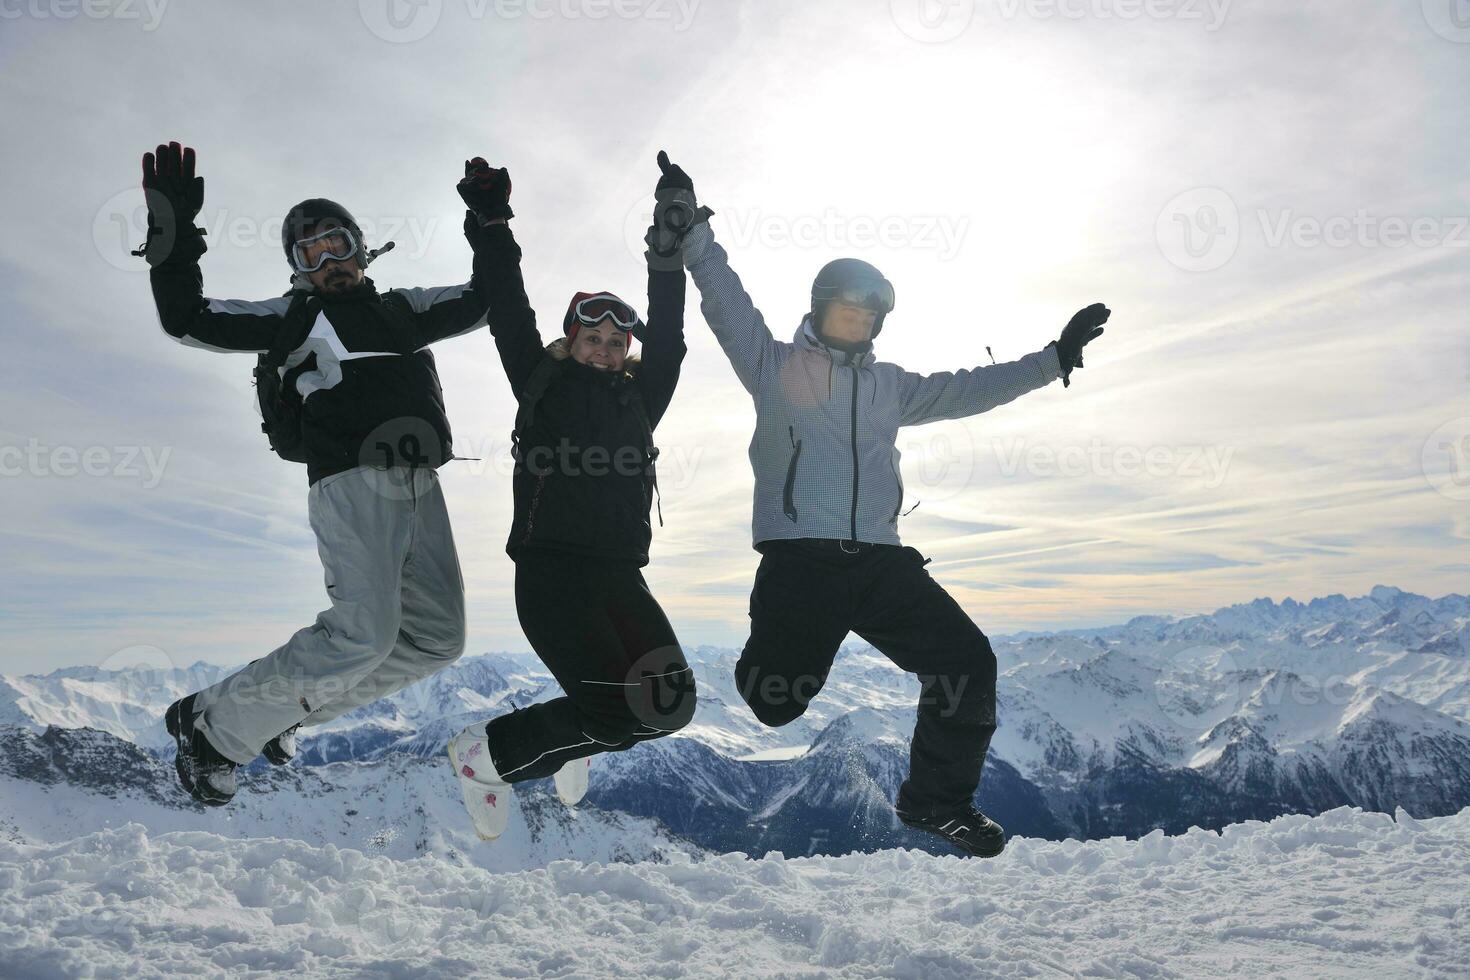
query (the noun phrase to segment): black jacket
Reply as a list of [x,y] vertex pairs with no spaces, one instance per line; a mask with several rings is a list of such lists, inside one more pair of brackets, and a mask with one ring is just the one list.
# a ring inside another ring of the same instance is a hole
[[[281,373],[305,364],[294,382],[303,400],[302,423],[309,482],[358,466],[422,465],[436,467],[453,457],[451,434],[435,363],[426,345],[473,330],[483,323],[487,301],[483,251],[476,246],[473,276],[468,283],[451,287],[400,289],[379,293],[370,279],[348,294],[319,296],[323,309],[308,337],[288,357]],[[264,352],[270,348],[283,328],[289,296],[260,301],[222,300],[203,297],[201,272],[197,260],[162,264],[151,271],[152,289],[163,329],[183,344],[219,351]],[[472,248],[484,239],[478,232],[471,236]]]
[[[683,271],[649,271],[647,324],[642,341],[641,360],[632,373],[607,374],[567,358],[558,362],[559,371],[538,400],[531,425],[519,438],[518,462],[513,476],[514,516],[506,551],[514,558],[521,549],[542,549],[646,566],[651,538],[650,510],[654,497],[643,428],[628,399],[641,398],[651,427],[656,427],[672,397],[686,350],[683,334],[685,279]],[[490,305],[488,319],[506,374],[518,399],[538,364],[551,356],[543,345],[523,285],[518,247],[508,226],[490,227],[485,246],[489,259]]]

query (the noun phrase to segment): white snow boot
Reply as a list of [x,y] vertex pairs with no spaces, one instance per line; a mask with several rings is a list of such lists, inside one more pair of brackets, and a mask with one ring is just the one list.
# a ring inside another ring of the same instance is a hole
[[553,776],[558,798],[567,806],[574,806],[582,800],[588,789],[592,757],[588,756],[580,759],[574,759],[564,764]]
[[449,741],[447,751],[461,788],[464,804],[481,840],[493,840],[502,835],[508,825],[513,797],[511,785],[500,777],[491,758],[484,723],[476,723],[464,729]]

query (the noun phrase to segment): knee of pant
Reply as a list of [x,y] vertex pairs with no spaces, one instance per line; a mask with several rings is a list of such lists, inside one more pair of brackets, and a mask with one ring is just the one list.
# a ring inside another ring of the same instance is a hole
[[820,686],[811,679],[792,678],[776,673],[761,673],[737,663],[736,674],[738,691],[759,720],[768,727],[780,727],[790,723],[803,715]]
[[594,713],[579,709],[578,719],[581,730],[589,738],[603,745],[618,745],[626,742],[642,729],[642,725],[637,716],[630,712],[604,713],[600,712]]
[[794,721],[803,715],[808,705],[806,701],[799,699],[790,691],[776,692],[765,690],[758,686],[750,687],[743,685],[739,688],[743,698],[761,723],[768,727],[781,727]]
[[981,634],[973,654],[972,660],[980,680],[986,682],[987,686],[993,687],[997,674],[997,659],[994,653],[989,640],[985,635]]
[[387,611],[370,611],[346,624],[337,632],[341,643],[383,657],[390,653],[397,642],[401,619],[397,610]]
[[452,663],[461,657],[466,647],[467,633],[465,617],[462,612],[446,629],[444,634],[434,646],[430,652],[447,663]]
[[646,719],[647,727],[666,733],[677,731],[687,726],[693,718],[697,707],[697,694],[693,672],[687,668],[672,675],[668,681],[657,686],[651,693],[651,710]]
[[803,715],[808,705],[793,702],[782,704],[773,704],[752,698],[747,698],[747,703],[760,722],[768,727],[781,727],[794,721]]

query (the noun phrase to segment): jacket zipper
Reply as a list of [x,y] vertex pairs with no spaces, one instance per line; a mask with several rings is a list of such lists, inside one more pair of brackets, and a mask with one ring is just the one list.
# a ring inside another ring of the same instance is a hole
[[850,522],[851,530],[851,542],[857,543],[857,521],[859,478],[859,462],[857,432],[858,384],[859,377],[857,366],[853,366],[853,382],[851,402],[851,436],[852,458],[852,493]]
[[802,442],[796,439],[794,433],[794,426],[789,426],[788,430],[793,449],[788,468],[783,495],[783,509],[786,516],[794,523],[798,521],[798,515],[794,500],[794,486],[799,458],[801,453]]
[[540,497],[546,481],[546,476],[543,474],[538,476],[536,485],[528,509],[527,520],[522,539],[522,544],[528,544],[532,536],[536,514]]

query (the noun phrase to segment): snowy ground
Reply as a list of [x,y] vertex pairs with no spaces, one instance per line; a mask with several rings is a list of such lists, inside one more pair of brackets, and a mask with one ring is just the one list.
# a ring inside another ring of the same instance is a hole
[[498,875],[429,858],[405,861],[283,840],[232,840],[196,831],[151,836],[137,824],[52,845],[0,844],[0,977],[258,976],[279,972],[312,977],[656,977],[715,976],[971,978],[989,976],[1203,977],[1464,976],[1470,973],[1470,807],[1453,817],[1421,821],[1343,808],[1315,818],[1296,816],[1175,837],[1060,843],[1016,839],[1002,857],[988,862],[897,851],[829,858],[751,860],[735,855],[666,864],[605,865],[558,861],[541,870]]

